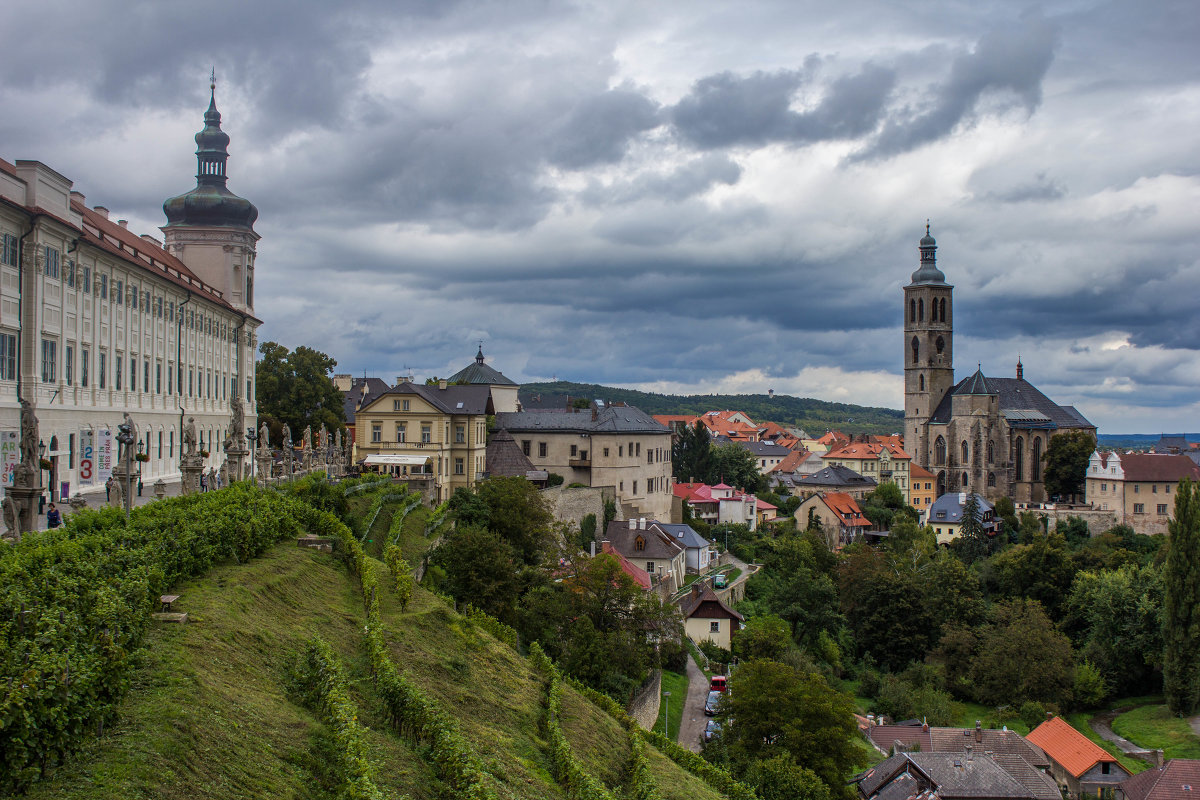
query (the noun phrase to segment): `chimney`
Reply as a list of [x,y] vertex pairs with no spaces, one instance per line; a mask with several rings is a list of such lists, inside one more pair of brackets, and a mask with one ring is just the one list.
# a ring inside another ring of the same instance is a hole
[[973,749],[972,745],[967,744],[966,747],[967,761],[970,762],[973,760]]
[[981,721],[976,719],[975,732],[975,742],[982,742],[982,734]]
[[448,383],[446,379],[439,379],[438,384],[438,388],[443,391],[447,389]]
[[1047,721],[1051,720],[1054,716],[1052,712],[1046,712],[1046,719]]
[[646,521],[646,517],[641,517],[639,520],[639,528],[642,530],[647,530]]
[[927,733],[929,730],[929,725],[927,722],[923,722],[922,727],[922,731]]
[[628,521],[628,530],[637,530],[637,518],[630,518]]
[[123,229],[128,229],[128,220],[121,219],[116,222]]
[[106,207],[98,205],[94,207],[94,211],[105,219],[109,219],[109,211]]
[[[590,553],[593,558],[596,554],[596,543],[594,538],[590,544]],[[604,541],[607,543],[607,540]]]
[[86,206],[86,197],[81,193],[77,191],[72,189],[70,193],[70,199],[78,201],[82,205]]

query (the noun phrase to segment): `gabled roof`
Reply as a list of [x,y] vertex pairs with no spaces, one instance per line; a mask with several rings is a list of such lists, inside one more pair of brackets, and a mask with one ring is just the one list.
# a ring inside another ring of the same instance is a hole
[[1122,782],[1120,786],[1127,800],[1193,800],[1200,795],[1200,759],[1171,759],[1164,766],[1147,770]]
[[383,394],[408,395],[416,395],[424,399],[440,411],[453,415],[482,415],[488,413],[491,396],[489,387],[485,385],[448,385],[444,390],[435,385],[418,384],[405,381],[390,389]]
[[[1060,428],[1095,428],[1092,424],[1071,406],[1059,406],[1030,383],[1022,378],[1005,378],[985,377],[985,382],[990,394],[997,394],[999,411],[1007,416],[1012,427]],[[952,410],[952,396],[965,389],[976,376],[972,375],[956,384],[941,400],[929,421],[935,424],[946,424],[950,421]],[[1034,412],[1039,419],[1024,420],[1025,413],[1006,414],[1006,412]]]
[[680,606],[683,617],[687,619],[692,617],[709,618],[723,618],[745,620],[742,615],[725,604],[714,591],[707,581],[696,580],[692,585],[692,591],[681,600]]
[[877,442],[852,442],[836,450],[828,452],[821,457],[825,459],[857,459],[862,460],[879,458],[882,452],[886,450],[891,458],[904,460],[912,458],[896,442],[881,443]]
[[680,543],[689,549],[703,549],[710,546],[710,542],[698,533],[688,525],[684,524],[654,523],[659,527],[675,538]]
[[857,489],[868,489],[877,485],[876,481],[866,477],[845,466],[835,465],[825,467],[813,474],[796,480],[796,485],[801,488],[810,487],[843,487]]
[[496,415],[498,427],[517,432],[632,433],[670,434],[669,428],[654,420],[651,416],[632,406],[606,406],[601,409],[583,410],[578,412],[564,411],[529,411],[501,413]]
[[601,544],[603,553],[615,557],[618,561],[623,572],[631,577],[637,585],[648,592],[652,587],[652,582],[649,573],[631,562],[617,551],[610,542],[606,541]]
[[933,473],[918,464],[914,462],[910,466],[909,473],[911,479],[931,480],[935,477]]
[[474,362],[447,379],[450,384],[479,384],[516,386],[516,384],[498,371],[484,363],[481,346]]
[[389,388],[386,382],[379,378],[366,377],[362,378],[353,378],[350,389],[344,393],[344,414],[347,424],[354,424],[355,416],[359,408],[368,405]]
[[1045,721],[1027,735],[1027,739],[1039,747],[1054,761],[1075,778],[1079,778],[1096,764],[1106,762],[1114,764],[1124,772],[1117,759],[1094,743],[1058,716]]
[[[957,524],[962,522],[966,498],[966,493],[951,492],[938,497],[929,508],[926,519],[928,524],[936,523]],[[994,511],[993,505],[981,495],[975,493],[975,497],[978,504],[978,517],[981,521],[986,511]]]
[[846,527],[870,527],[871,523],[865,516],[854,500],[849,494],[837,492],[818,494],[819,499],[837,516],[840,524]]
[[[1017,799],[1050,798],[1044,786],[1037,794],[1011,774],[995,759],[982,753],[965,754],[934,752],[903,752],[895,755],[863,773],[858,779],[860,796],[872,800],[908,800],[915,797],[948,800],[959,798]],[[901,784],[899,792],[890,790],[897,783]]]
[[[646,529],[629,529],[630,521],[615,520],[610,522],[604,536],[605,540],[609,541],[617,551],[629,557],[670,561],[686,550],[685,546],[651,521],[647,521]],[[640,538],[644,544],[640,550],[636,544]]]
[[1126,481],[1153,481],[1176,482],[1183,478],[1200,479],[1200,466],[1186,455],[1178,454],[1128,453],[1118,456]]
[[806,450],[793,451],[778,464],[773,466],[771,472],[785,472],[789,473],[797,471],[805,461],[811,458],[818,458],[816,455]]

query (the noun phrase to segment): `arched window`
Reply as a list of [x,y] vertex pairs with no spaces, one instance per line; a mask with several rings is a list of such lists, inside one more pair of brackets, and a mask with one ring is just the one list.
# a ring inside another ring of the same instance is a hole
[[1033,481],[1041,481],[1041,465],[1040,465],[1042,450],[1042,441],[1040,437],[1035,437],[1033,441],[1031,464],[1031,476]]
[[987,444],[987,463],[991,464],[994,463],[994,441],[989,440]]
[[910,300],[910,322],[914,322],[917,320],[916,311],[916,301],[911,299]]
[[1023,438],[1018,437],[1016,441],[1015,464],[1015,478],[1019,481],[1024,479],[1024,443]]
[[919,375],[919,390],[923,392],[925,389],[925,382],[924,375]]
[[944,472],[939,472],[937,476],[936,487],[937,496],[940,497],[946,493],[946,477]]
[[963,472],[961,477],[962,479],[962,488],[967,489],[969,485],[969,478],[967,472]]
[[943,337],[939,336],[935,342],[936,350],[938,354],[942,354],[945,346],[945,342]]
[[912,359],[914,364],[918,363],[919,349],[919,343],[917,337],[914,336],[911,341]]
[[923,321],[924,315],[923,298],[918,300],[918,321]]
[[968,444],[966,440],[961,442],[961,452],[962,462],[965,466],[965,464],[969,463],[969,449]]
[[989,471],[987,479],[987,484],[989,488],[995,488],[996,484],[995,474]]
[[946,443],[944,438],[939,435],[935,441],[934,452],[935,450],[935,463],[940,466],[945,464],[946,458]]
[[942,298],[940,301],[940,322],[947,322],[946,299]]

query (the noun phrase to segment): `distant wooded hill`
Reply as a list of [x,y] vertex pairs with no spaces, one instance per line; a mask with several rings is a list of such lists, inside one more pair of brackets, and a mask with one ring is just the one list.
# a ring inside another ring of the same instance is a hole
[[748,394],[736,395],[700,394],[694,395],[669,395],[591,384],[558,381],[554,382],[524,384],[520,390],[520,399],[526,408],[547,407],[556,402],[560,407],[566,405],[566,398],[600,399],[611,402],[623,402],[651,414],[682,414],[695,415],[714,410],[740,410],[757,422],[771,421],[786,426],[796,425],[816,437],[834,428],[848,434],[890,434],[902,432],[904,415],[902,410],[829,402],[785,395]]
[[[1163,434],[1098,434],[1098,445],[1103,449],[1112,450],[1146,450],[1158,443]],[[1200,433],[1186,433],[1184,434],[1167,434],[1171,435],[1182,435],[1190,442],[1200,441]]]

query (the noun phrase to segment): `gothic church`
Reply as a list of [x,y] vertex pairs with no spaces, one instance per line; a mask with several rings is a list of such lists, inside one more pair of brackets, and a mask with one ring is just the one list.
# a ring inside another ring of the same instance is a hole
[[1060,431],[1083,428],[1094,436],[1097,429],[1072,406],[1059,406],[1023,378],[1023,367],[1018,358],[1015,378],[985,377],[980,370],[955,384],[953,362],[953,290],[936,264],[936,240],[927,232],[920,242],[920,266],[904,289],[905,447],[914,460],[936,476],[938,497],[947,492],[974,491],[990,499],[1007,496],[1018,502],[1042,502],[1047,499],[1043,479],[1043,460],[1050,438]]

